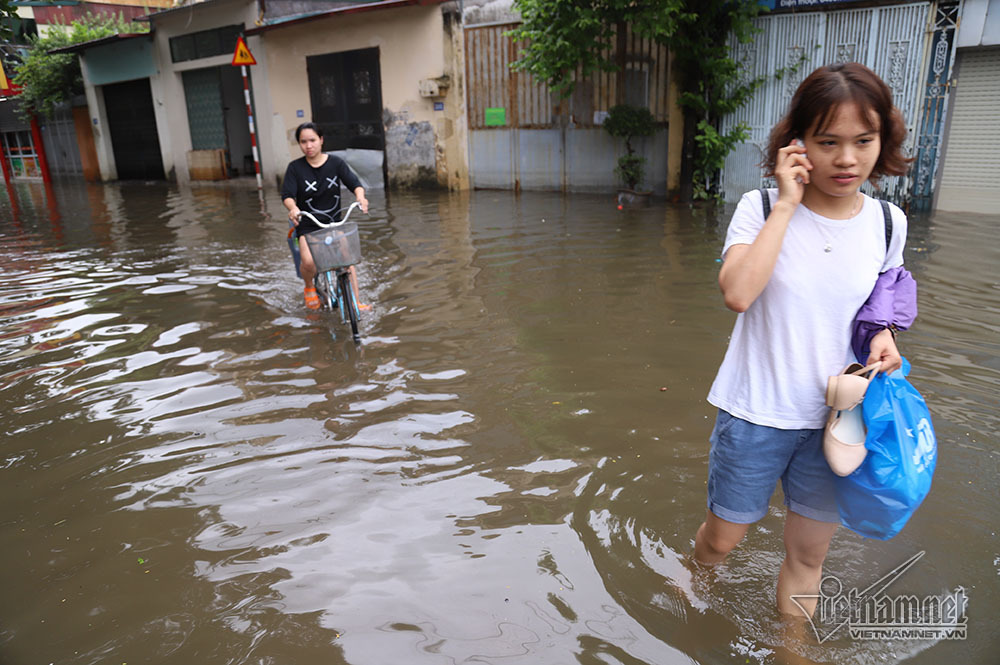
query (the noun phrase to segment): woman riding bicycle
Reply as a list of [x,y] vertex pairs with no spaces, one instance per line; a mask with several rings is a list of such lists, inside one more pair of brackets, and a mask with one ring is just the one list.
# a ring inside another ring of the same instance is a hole
[[[289,163],[283,180],[281,195],[290,221],[294,225],[301,255],[301,275],[305,284],[304,292],[305,304],[310,309],[320,309],[320,301],[313,281],[316,274],[315,264],[304,235],[321,228],[307,217],[299,217],[304,210],[324,223],[338,222],[340,217],[341,183],[353,192],[363,212],[367,213],[368,207],[365,191],[357,177],[344,160],[323,151],[323,132],[317,125],[307,121],[296,128],[295,137],[304,156]],[[349,270],[355,297],[359,304],[356,271],[353,265]],[[367,305],[358,305],[362,309],[368,309]]]

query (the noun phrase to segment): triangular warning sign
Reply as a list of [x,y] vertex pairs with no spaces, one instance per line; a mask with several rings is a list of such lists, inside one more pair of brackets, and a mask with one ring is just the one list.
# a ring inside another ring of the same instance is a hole
[[256,62],[242,37],[239,37],[236,46],[233,59],[231,64],[234,66],[247,65],[255,65]]

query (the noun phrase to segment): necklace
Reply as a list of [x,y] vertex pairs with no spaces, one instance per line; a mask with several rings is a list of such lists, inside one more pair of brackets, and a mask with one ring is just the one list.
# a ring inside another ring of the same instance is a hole
[[[810,218],[825,241],[823,249],[824,253],[831,253],[833,249],[833,241],[848,227],[846,225],[837,231],[833,237],[828,236],[822,225],[817,219],[815,213],[808,207],[804,206],[807,211]],[[863,205],[864,197],[859,192],[857,195],[857,204],[850,214],[848,219],[852,218],[859,213]]]

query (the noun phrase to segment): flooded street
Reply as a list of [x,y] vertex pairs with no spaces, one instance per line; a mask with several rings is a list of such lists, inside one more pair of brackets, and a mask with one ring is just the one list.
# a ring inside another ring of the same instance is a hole
[[[285,212],[273,190],[263,211],[255,190],[240,186],[183,189],[167,184],[72,184],[45,192],[40,183],[19,184],[0,197],[0,543],[0,664],[348,664],[519,663],[721,664],[786,662],[772,599],[782,552],[780,494],[708,588],[682,564],[705,512],[708,442],[715,411],[705,400],[736,316],[724,308],[715,277],[729,211],[656,204],[645,210],[616,211],[613,197],[499,192],[373,194],[371,216],[358,218],[365,262],[360,266],[363,344],[356,347],[338,316],[306,311],[285,240]],[[918,551],[927,553],[891,590],[924,598],[963,588],[969,597],[967,640],[853,640],[842,630],[823,644],[796,645],[791,650],[817,663],[996,663],[1000,642],[994,623],[1000,610],[998,520],[1000,348],[1000,216],[943,214],[911,217],[906,263],[920,285],[920,317],[899,343],[934,417],[940,456],[931,494],[898,538],[879,543],[839,530],[825,567],[848,587],[864,588]]]

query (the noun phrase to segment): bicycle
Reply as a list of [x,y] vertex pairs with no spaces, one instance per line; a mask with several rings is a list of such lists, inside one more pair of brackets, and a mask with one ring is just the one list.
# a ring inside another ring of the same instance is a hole
[[299,215],[307,217],[322,228],[304,235],[316,266],[317,272],[314,282],[322,303],[330,310],[340,309],[342,323],[350,322],[354,343],[360,343],[359,323],[360,312],[351,283],[349,268],[361,261],[360,243],[357,224],[347,220],[353,210],[361,204],[354,202],[347,209],[346,213],[340,222],[323,223],[309,212],[301,211]]

